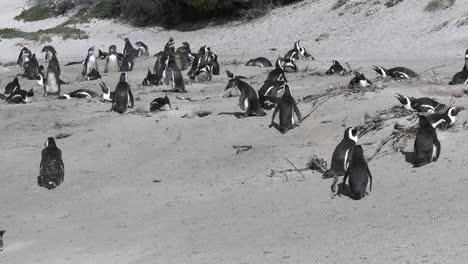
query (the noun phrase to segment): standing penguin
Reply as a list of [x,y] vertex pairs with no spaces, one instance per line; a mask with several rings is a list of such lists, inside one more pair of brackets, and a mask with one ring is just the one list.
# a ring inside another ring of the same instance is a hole
[[300,46],[300,41],[296,41],[298,42],[295,42],[294,47],[293,49],[288,51],[284,57],[293,60],[300,60],[301,58],[301,57],[306,59],[315,60],[313,56],[306,51],[306,49]]
[[302,120],[301,114],[297,106],[296,102],[292,96],[290,87],[286,83],[285,90],[283,96],[279,100],[278,104],[273,113],[270,127],[273,126],[275,117],[279,110],[279,123],[278,130],[283,134],[287,133],[288,130],[292,129],[296,126],[294,118],[294,113],[296,114],[299,124]]
[[224,91],[226,91],[231,88],[236,88],[240,91],[239,104],[240,108],[245,111],[243,118],[253,115],[258,116],[266,116],[266,113],[261,109],[257,93],[249,84],[241,80],[237,77],[229,80],[228,84]]
[[42,50],[41,49],[41,53],[44,53],[45,51],[45,60],[48,61],[51,59],[52,59],[52,55],[56,55],[57,53],[53,46],[44,46]]
[[120,70],[120,60],[117,54],[116,47],[115,45],[111,45],[109,48],[109,51],[106,57],[106,63],[104,72],[106,73],[111,72],[119,72]]
[[357,144],[358,140],[358,129],[354,127],[350,127],[345,130],[343,139],[341,141],[337,146],[334,151],[332,157],[331,165],[330,169],[325,172],[322,177],[324,179],[331,178],[335,178],[331,188],[334,193],[336,190],[336,184],[338,181],[338,176],[342,176],[345,175],[352,157],[352,148]]
[[133,108],[134,104],[134,98],[132,93],[131,88],[127,81],[127,78],[126,73],[121,73],[120,78],[120,80],[116,87],[113,97],[112,106],[111,110],[117,112],[121,114],[127,111],[127,109],[130,102],[130,108]]
[[4,247],[3,237],[6,231],[4,230],[0,230],[0,252],[2,252]]
[[468,84],[468,48],[465,53],[465,63],[461,71],[457,73],[453,76],[452,81],[449,82],[449,85],[455,85],[464,84]]
[[134,44],[137,46],[138,50],[138,56],[149,56],[149,51],[148,46],[144,43],[140,41],[139,41]]
[[170,85],[172,86],[172,90],[171,91],[175,92],[186,93],[184,79],[183,81],[183,76],[180,70],[177,66],[173,55],[169,54],[165,59],[166,59],[163,73],[163,78],[165,81],[166,85]]
[[82,76],[86,76],[90,73],[92,69],[94,69],[98,71],[98,67],[97,58],[94,51],[95,51],[94,47],[92,47],[88,49],[88,54],[86,58],[83,63],[83,67]]
[[367,163],[364,157],[362,146],[358,145],[353,148],[352,159],[348,169],[344,177],[342,187],[343,189],[349,176],[350,197],[355,200],[359,200],[365,197],[368,183],[368,179],[370,179],[370,184],[369,193],[372,189],[372,176]]
[[42,151],[42,157],[40,165],[40,174],[38,177],[38,185],[42,187],[46,188],[50,190],[55,188],[59,185],[64,181],[64,164],[62,158],[62,152],[57,146],[54,139],[50,136],[45,143],[45,147]]
[[[441,148],[440,142],[439,142],[435,128],[432,125],[428,117],[420,115],[419,118],[419,129],[418,129],[414,146],[415,160],[414,167],[419,167],[423,166],[432,162],[436,162],[440,156]],[[436,149],[436,154],[434,158],[434,146]]]
[[60,93],[60,84],[61,86],[60,77],[60,69],[58,65],[58,61],[56,64],[54,60],[50,60],[47,70],[46,78],[44,81],[42,75],[39,75],[39,83],[43,85],[44,87],[44,96],[51,95],[59,95]]
[[17,63],[22,69],[26,69],[26,65],[25,64],[30,61],[30,60],[32,56],[32,51],[25,47],[23,47],[20,52],[18,58]]

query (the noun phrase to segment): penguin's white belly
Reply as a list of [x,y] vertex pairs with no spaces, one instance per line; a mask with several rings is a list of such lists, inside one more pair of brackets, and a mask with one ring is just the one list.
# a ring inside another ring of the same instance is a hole
[[92,56],[88,58],[87,69],[87,74],[91,72],[91,68],[92,69],[98,70],[97,62],[96,61],[96,57]]
[[244,110],[247,111],[249,106],[249,104],[248,99],[245,99],[244,102]]
[[116,56],[114,55],[110,55],[108,59],[108,67],[107,65],[108,72],[118,72],[119,70],[118,61]]
[[58,80],[57,80],[55,75],[50,73],[49,73],[47,78],[47,82],[46,91],[48,93],[57,93],[58,91]]

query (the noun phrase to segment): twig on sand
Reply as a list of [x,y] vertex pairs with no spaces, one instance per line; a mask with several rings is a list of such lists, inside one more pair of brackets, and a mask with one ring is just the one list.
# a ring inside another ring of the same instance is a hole
[[418,74],[419,75],[421,75],[432,70],[432,71],[438,68],[446,67],[445,63],[444,65],[440,65],[435,67],[430,68]]
[[267,176],[270,177],[274,177],[277,175],[284,175],[287,181],[289,181],[289,179],[287,175],[287,173],[292,172],[298,172],[303,178],[307,178],[302,174],[302,172],[310,170],[314,171],[318,171],[322,173],[326,172],[327,162],[323,159],[321,159],[316,156],[312,156],[314,157],[310,159],[305,168],[297,168],[291,161],[286,158],[283,158],[287,161],[294,167],[294,169],[278,170],[270,169],[271,173]]
[[253,148],[252,145],[233,145],[232,147],[235,149],[237,149],[236,154],[237,155],[250,150]]
[[289,162],[300,175],[305,179],[306,178],[302,173],[302,172],[298,170],[296,166],[288,159],[284,157],[282,158]]

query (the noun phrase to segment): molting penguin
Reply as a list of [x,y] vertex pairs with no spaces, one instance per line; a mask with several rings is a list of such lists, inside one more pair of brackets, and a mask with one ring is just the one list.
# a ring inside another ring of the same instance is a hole
[[[181,70],[186,70],[188,67],[188,65],[192,63],[195,57],[192,53],[190,47],[189,43],[185,42],[183,42],[181,47],[178,48],[175,53],[176,55],[176,63],[179,56],[182,60],[187,60],[187,67],[185,68],[184,68],[179,65],[178,65]],[[182,57],[181,54],[185,55],[185,58]],[[178,53],[179,55],[177,55]]]
[[252,59],[248,61],[245,65],[246,66],[254,66],[263,68],[264,67],[273,67],[272,63],[266,58],[264,57],[257,57],[259,58]]
[[370,86],[371,84],[372,86],[372,82],[367,79],[362,73],[355,71],[354,73],[355,77],[350,81],[349,86],[351,88],[365,88]]
[[156,111],[168,111],[171,109],[171,105],[170,101],[166,93],[166,96],[163,98],[157,98],[152,101],[150,105],[150,110],[151,112]]
[[132,52],[130,53],[136,53],[136,56],[138,56],[138,50],[134,49],[129,39],[127,38],[125,38],[124,41],[125,41],[125,45],[123,53],[124,58],[128,53]]
[[[414,167],[420,167],[430,163],[434,161],[435,162],[437,161],[440,155],[441,150],[441,146],[437,136],[436,130],[432,125],[428,117],[420,115],[419,118],[419,127],[417,132],[416,139],[414,145],[415,160]],[[437,149],[436,154],[434,158],[434,147]]]
[[306,59],[315,60],[313,56],[306,51],[306,49],[300,46],[300,41],[296,41],[298,42],[295,42],[294,47],[293,49],[288,51],[284,57],[289,59],[292,60],[299,60],[302,58]]
[[45,143],[45,147],[42,151],[42,157],[40,165],[40,174],[38,177],[38,185],[42,187],[46,188],[50,190],[55,188],[61,184],[64,180],[64,164],[62,158],[62,152],[57,146],[53,138],[49,137]]
[[17,89],[19,89],[21,88],[19,80],[16,76],[14,79],[14,80],[6,85],[4,94],[7,95],[11,94],[12,93]]
[[451,127],[455,124],[458,113],[465,109],[462,107],[449,107],[445,113],[438,113],[432,114],[428,116],[428,119],[432,125],[435,129],[439,128],[443,129],[447,129]]
[[54,63],[54,60],[51,60],[49,63],[45,80],[44,79],[42,75],[39,75],[39,84],[44,86],[44,96],[51,95],[59,95],[60,93],[60,84],[61,86],[60,78],[60,74],[58,64]]
[[410,97],[399,94],[398,93],[396,97],[404,107],[405,109],[422,113],[434,113],[439,111],[445,108],[445,105],[438,102],[433,99],[429,98],[418,98]]
[[109,48],[109,51],[106,57],[106,61],[104,73],[112,72],[119,72],[120,70],[121,62],[123,58],[124,57],[120,58],[117,54],[115,45],[111,45]]
[[274,126],[274,120],[277,113],[279,110],[279,123],[278,130],[283,134],[287,133],[288,130],[293,129],[296,125],[294,118],[294,113],[296,114],[299,124],[302,120],[301,114],[294,99],[291,94],[291,90],[287,84],[285,86],[285,91],[282,97],[279,99],[278,104],[273,113],[270,127]]
[[24,64],[24,73],[21,75],[24,77],[31,80],[37,80],[38,76],[41,74],[43,74],[43,66],[40,66],[36,58],[35,54],[33,54],[30,59],[29,61]]
[[328,75],[332,75],[337,74],[342,75],[347,74],[347,72],[344,68],[339,62],[340,61],[333,60],[333,64],[326,73]]
[[90,73],[92,69],[98,70],[98,67],[97,58],[94,51],[95,51],[94,47],[92,47],[88,49],[88,54],[86,58],[83,63],[83,67],[82,76],[86,76]]
[[32,56],[32,51],[25,47],[23,47],[20,52],[18,58],[17,63],[20,67],[20,68],[24,69],[26,68],[25,65],[28,61],[29,62]]
[[121,114],[127,111],[127,109],[130,102],[130,108],[133,108],[134,104],[134,99],[133,95],[131,91],[131,88],[127,81],[127,77],[125,73],[121,73],[120,77],[120,81],[116,87],[115,92],[113,97],[112,106],[111,110],[117,112]]
[[4,247],[4,245],[3,238],[6,231],[4,230],[0,230],[0,252],[2,252]]
[[258,94],[259,98],[259,102],[262,108],[267,109],[271,109],[271,105],[270,105],[266,102],[270,102],[274,104],[275,104],[277,100],[278,92],[284,89],[285,81],[267,80],[266,80],[261,88],[259,89]]
[[468,48],[465,53],[465,64],[463,67],[462,71],[457,73],[453,76],[452,81],[449,82],[449,85],[468,84]]
[[83,98],[87,99],[94,98],[98,97],[98,94],[93,91],[85,89],[79,89],[70,93],[62,94],[59,97],[58,95],[58,99],[62,99],[79,98]]
[[236,88],[240,91],[239,104],[240,108],[245,111],[243,118],[253,115],[258,116],[265,116],[266,114],[261,108],[259,102],[258,96],[255,90],[248,84],[237,77],[229,80],[228,84],[225,89],[225,91],[231,88]]
[[139,41],[134,44],[137,46],[138,54],[139,57],[144,56],[149,56],[149,50],[146,44],[140,41]]
[[336,191],[336,184],[338,180],[338,176],[344,176],[348,168],[353,153],[352,148],[357,144],[358,140],[358,129],[354,127],[350,127],[345,130],[343,139],[341,141],[337,146],[334,151],[332,157],[331,165],[330,169],[325,172],[322,177],[324,179],[330,178],[334,178],[333,184],[331,188],[333,193]]
[[370,185],[369,192],[371,192],[372,186],[372,176],[367,163],[364,157],[363,149],[359,144],[353,148],[352,159],[349,165],[349,167],[344,177],[342,187],[343,189],[349,176],[350,197],[355,200],[359,200],[365,197],[368,183],[368,179],[370,179]]
[[388,76],[393,78],[396,79],[405,79],[416,78],[420,76],[412,70],[404,67],[397,67],[389,69],[386,69],[382,67],[377,66],[373,66],[374,71],[375,71],[384,78],[388,77]]
[[41,53],[44,53],[45,51],[45,60],[48,61],[53,58],[52,57],[52,56],[57,54],[57,53],[53,46],[44,46],[41,51]]

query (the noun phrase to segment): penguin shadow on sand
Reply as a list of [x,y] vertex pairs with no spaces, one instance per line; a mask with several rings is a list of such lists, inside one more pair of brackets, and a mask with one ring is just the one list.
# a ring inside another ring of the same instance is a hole
[[217,116],[223,115],[227,115],[234,116],[238,119],[241,119],[246,118],[245,113],[243,112],[222,112],[217,114],[219,115]]

